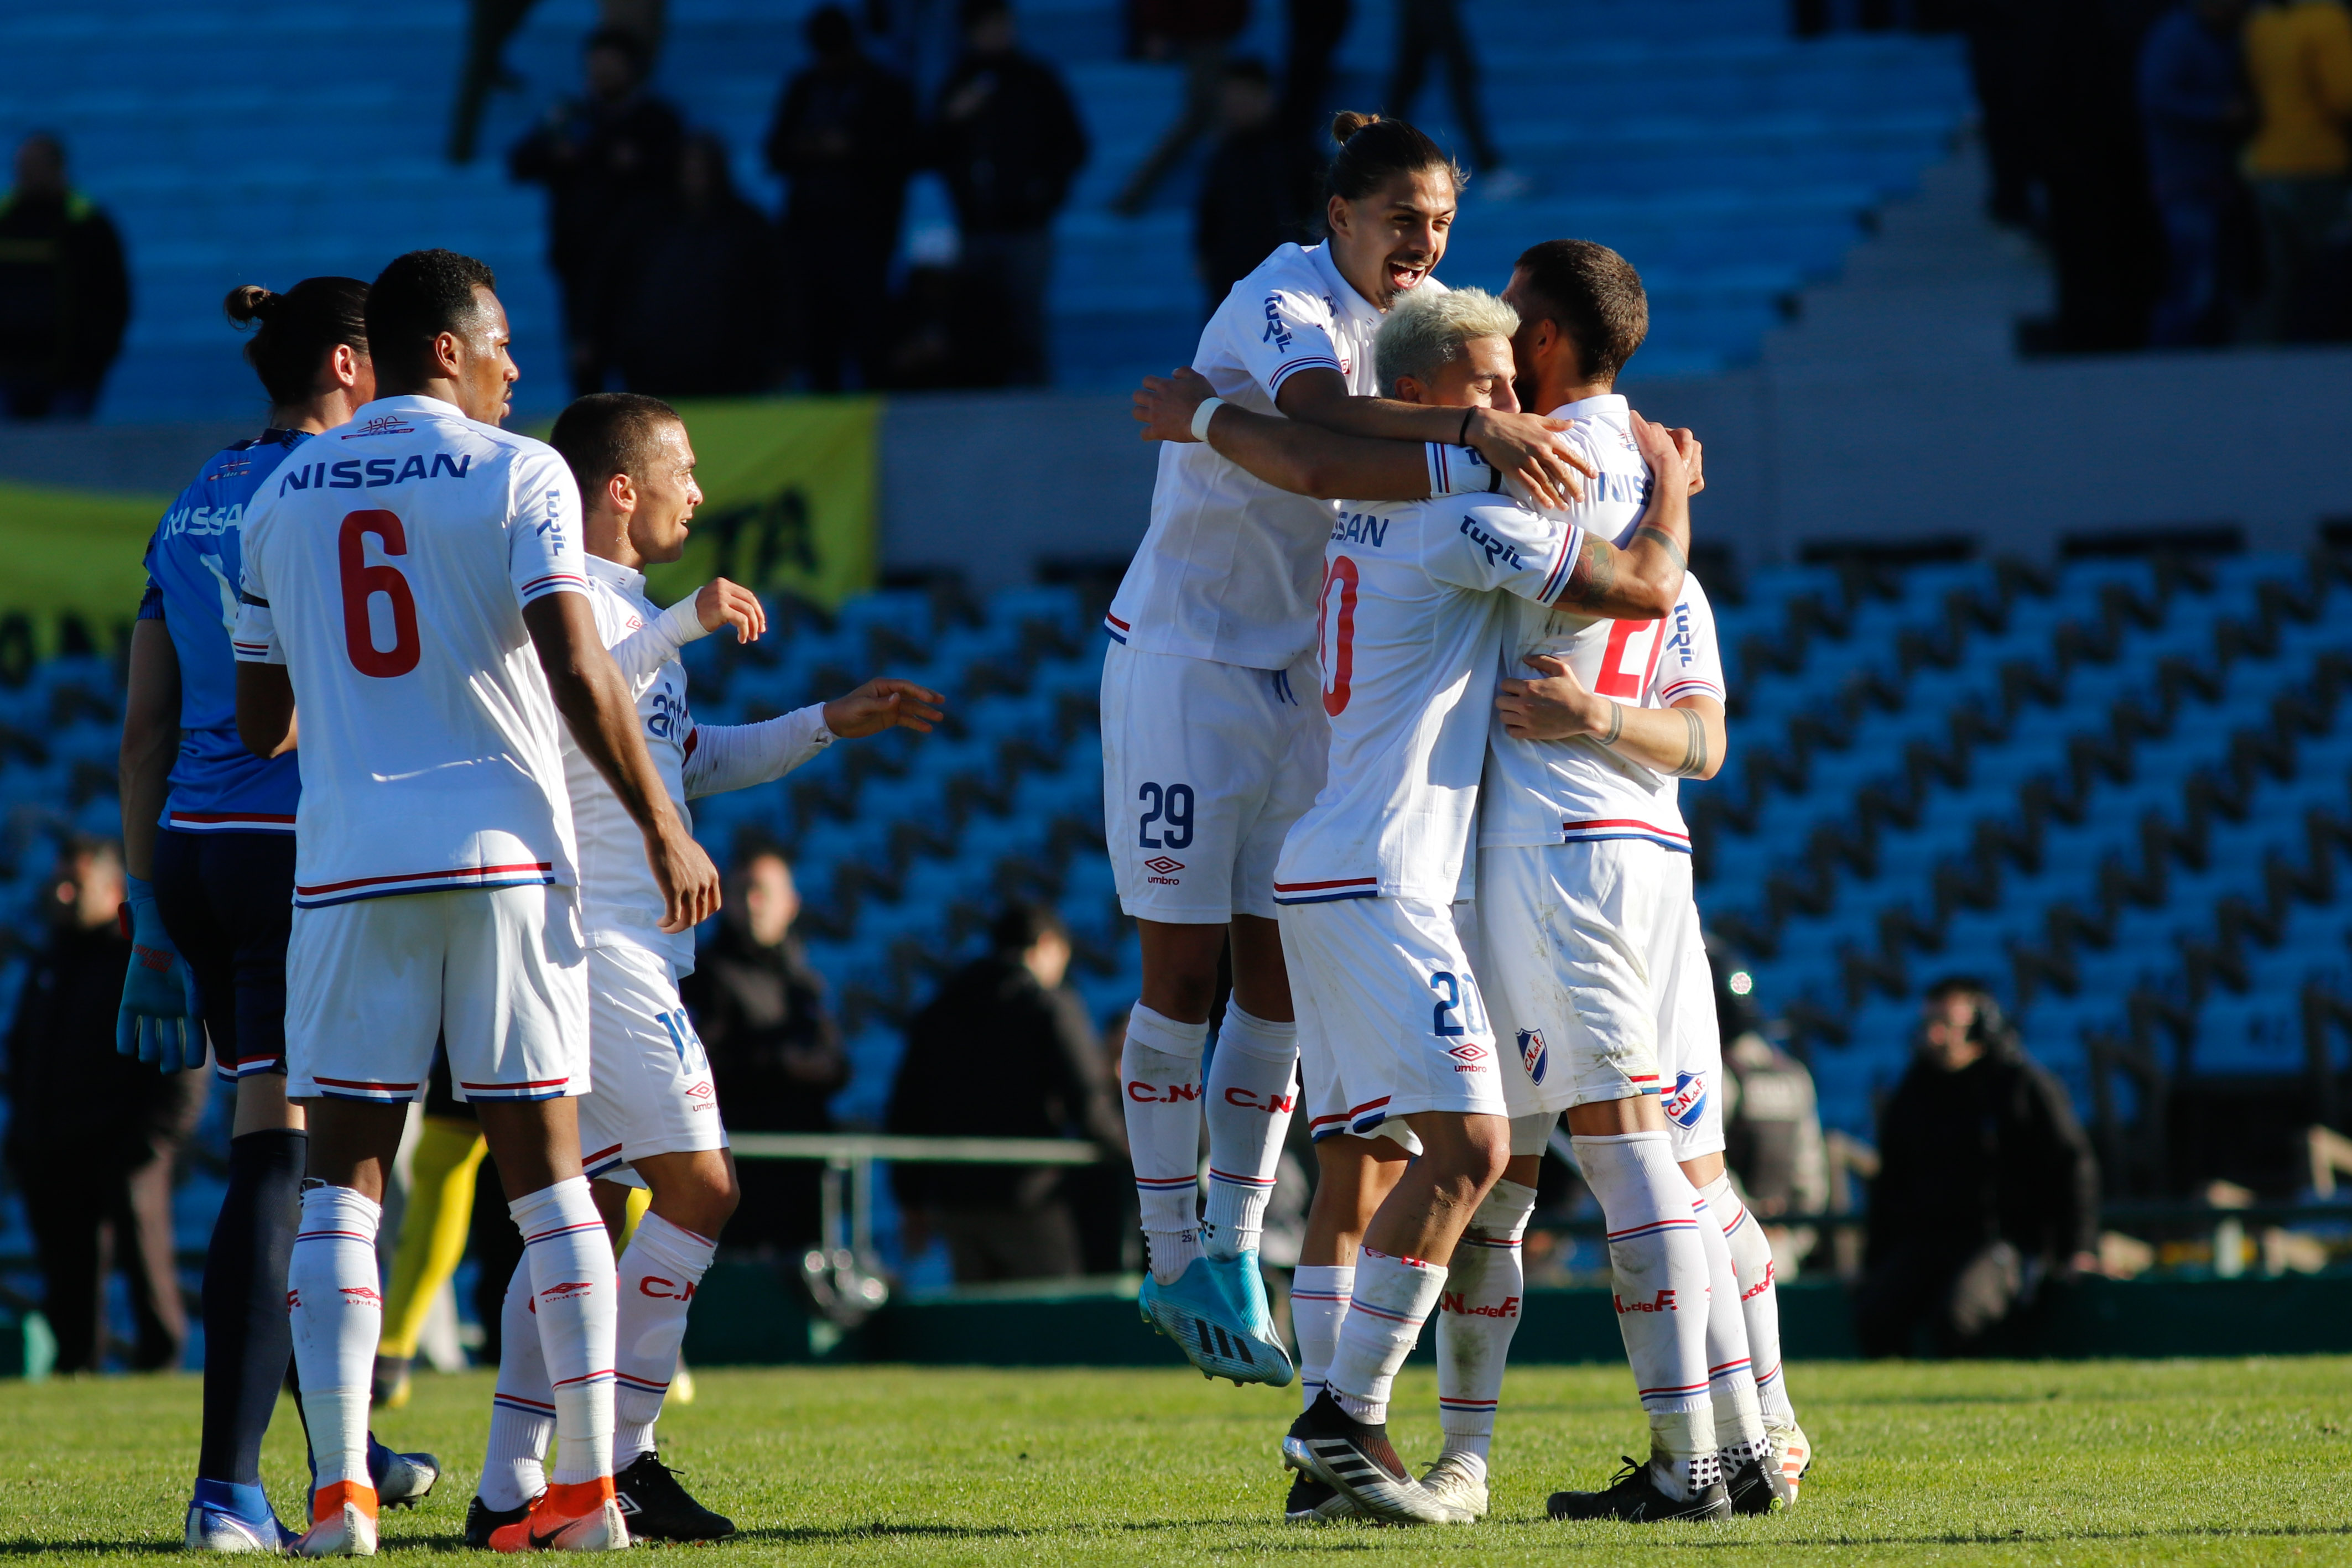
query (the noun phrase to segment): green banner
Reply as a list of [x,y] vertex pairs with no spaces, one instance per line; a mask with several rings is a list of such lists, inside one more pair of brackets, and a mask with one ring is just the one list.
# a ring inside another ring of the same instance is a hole
[[56,649],[58,622],[68,614],[79,616],[104,644],[110,628],[133,621],[144,585],[143,557],[146,545],[171,497],[89,491],[0,482],[0,616],[21,612],[32,622],[37,645],[44,654]]
[[765,595],[788,591],[831,609],[877,583],[879,396],[686,402],[679,404],[698,459],[697,477],[706,496],[681,561],[652,569],[649,586],[656,601],[672,602],[716,576],[724,576]]

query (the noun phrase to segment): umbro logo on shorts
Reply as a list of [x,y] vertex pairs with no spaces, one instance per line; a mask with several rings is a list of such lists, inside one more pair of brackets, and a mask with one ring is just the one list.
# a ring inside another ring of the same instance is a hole
[[1185,868],[1185,863],[1161,854],[1143,862],[1146,868],[1164,877]]
[[1465,1041],[1447,1049],[1446,1053],[1460,1064],[1454,1070],[1458,1072],[1472,1072],[1484,1071],[1484,1063],[1488,1055],[1486,1048],[1475,1042]]

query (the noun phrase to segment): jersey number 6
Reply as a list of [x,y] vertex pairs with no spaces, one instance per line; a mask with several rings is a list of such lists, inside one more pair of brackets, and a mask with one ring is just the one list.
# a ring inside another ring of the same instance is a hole
[[[417,665],[421,652],[413,592],[404,576],[391,564],[365,565],[363,539],[370,534],[377,536],[384,557],[406,555],[404,528],[395,514],[381,508],[351,512],[342,522],[339,540],[340,573],[348,656],[356,670],[371,677],[390,678],[406,674]],[[372,599],[381,593],[388,601],[393,643],[389,650],[376,647],[371,612]]]

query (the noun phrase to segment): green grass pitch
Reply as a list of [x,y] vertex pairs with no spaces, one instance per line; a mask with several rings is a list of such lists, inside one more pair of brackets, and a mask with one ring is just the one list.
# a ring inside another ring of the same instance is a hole
[[[1792,1387],[1820,1457],[1795,1514],[1716,1526],[1552,1525],[1541,1517],[1544,1494],[1565,1483],[1599,1485],[1643,1434],[1622,1368],[1527,1368],[1511,1374],[1499,1435],[1494,1518],[1445,1531],[1282,1525],[1278,1436],[1296,1407],[1292,1396],[1165,1372],[849,1368],[698,1371],[698,1399],[664,1419],[665,1453],[703,1500],[735,1517],[744,1534],[715,1552],[744,1563],[906,1565],[1122,1562],[1162,1567],[1244,1562],[1608,1563],[1672,1554],[1714,1568],[1768,1563],[2076,1564],[2352,1563],[2352,1358],[2148,1363],[1810,1365],[1792,1368]],[[146,1562],[175,1551],[197,1434],[197,1382],[173,1376],[0,1385],[0,1551],[26,1562]],[[450,1472],[422,1510],[388,1515],[383,1545],[394,1555],[455,1552],[483,1441],[489,1378],[425,1375],[407,1410],[380,1413],[380,1434],[398,1446],[438,1452]],[[1433,1377],[1413,1369],[1401,1381],[1395,1437],[1416,1466],[1436,1451]],[[267,1478],[282,1511],[302,1496],[299,1426],[283,1404],[268,1448]]]

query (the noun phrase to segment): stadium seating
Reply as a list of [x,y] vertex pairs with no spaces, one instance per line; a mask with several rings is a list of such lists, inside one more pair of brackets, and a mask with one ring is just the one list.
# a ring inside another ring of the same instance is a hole
[[[539,192],[506,182],[500,152],[577,76],[576,42],[595,21],[592,0],[545,0],[509,53],[522,89],[494,99],[478,162],[457,170],[439,157],[467,16],[463,0],[415,0],[393,12],[344,0],[232,5],[155,0],[91,0],[71,6],[16,7],[0,18],[0,123],[58,129],[72,150],[75,181],[118,217],[134,268],[135,319],[103,409],[110,421],[244,417],[258,402],[248,374],[227,351],[216,306],[231,285],[331,272],[370,277],[393,253],[428,243],[466,249],[494,264],[515,326],[522,408],[552,411],[562,395]],[[1833,273],[1876,209],[1941,155],[1965,116],[1966,81],[1953,41],[1883,34],[1790,41],[1780,0],[1481,0],[1465,13],[1480,42],[1495,135],[1535,189],[1516,205],[1470,196],[1444,276],[1496,287],[1530,240],[1570,232],[1612,243],[1644,269],[1655,327],[1639,368],[1647,375],[1706,371],[1747,359],[1802,286]],[[1108,200],[1178,108],[1179,68],[1123,60],[1117,0],[1022,0],[1027,41],[1065,67],[1095,149],[1063,225],[1053,308],[1058,378],[1068,387],[1118,389],[1189,354],[1204,307],[1190,260],[1189,178],[1173,179],[1142,217],[1114,217]],[[735,150],[743,189],[772,208],[776,193],[755,152],[781,79],[800,57],[793,6],[760,0],[673,0],[659,87]],[[1366,0],[1339,60],[1340,89],[1353,101],[1377,103],[1389,69],[1393,0]],[[1282,8],[1263,5],[1244,47],[1278,59]],[[1457,147],[1451,108],[1433,81],[1416,117]],[[935,183],[917,190],[910,227],[945,221]]]
[[2302,1073],[2307,1018],[2325,1033],[2352,994],[2352,956],[2336,862],[2352,851],[2352,727],[2338,716],[2352,672],[2342,558],[2262,556],[2080,561],[2046,576],[2013,563],[1757,572],[1723,622],[1735,696],[1731,763],[1716,783],[1693,792],[1700,903],[1713,927],[1749,951],[1762,997],[1814,1045],[1826,1119],[1858,1132],[1907,1057],[1920,986],[1943,972],[1981,975],[2014,1010],[2030,1047],[2091,1106],[2094,1056],[2136,1060],[2176,1076]]

